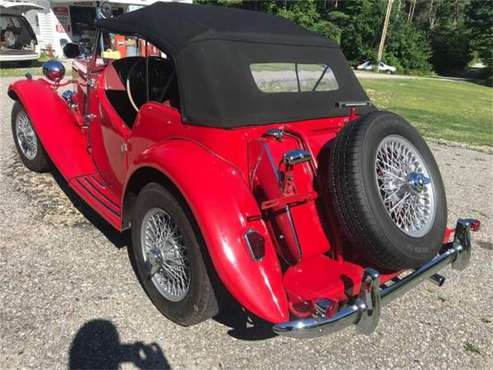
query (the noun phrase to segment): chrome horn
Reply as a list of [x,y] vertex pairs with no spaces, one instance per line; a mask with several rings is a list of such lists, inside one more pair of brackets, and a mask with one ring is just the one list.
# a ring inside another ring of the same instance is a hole
[[43,64],[42,69],[43,74],[45,75],[47,79],[57,84],[63,79],[65,74],[65,70],[64,65],[60,62],[56,60],[49,60]]

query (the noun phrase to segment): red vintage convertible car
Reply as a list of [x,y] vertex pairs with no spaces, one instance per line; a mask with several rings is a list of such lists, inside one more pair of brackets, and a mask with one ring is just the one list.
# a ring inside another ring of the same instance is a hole
[[381,305],[403,294],[427,278],[440,286],[446,278],[436,273],[446,265],[462,270],[470,260],[470,231],[479,228],[478,220],[460,219],[454,229],[446,228],[447,210],[443,181],[430,149],[412,126],[394,113],[379,111],[370,102],[337,45],[286,20],[266,14],[212,6],[157,3],[137,11],[95,22],[98,30],[92,55],[80,56],[77,44],[67,44],[65,54],[75,59],[73,80],[64,80],[64,66],[53,60],[44,65],[45,78],[20,80],[10,85],[8,95],[16,101],[12,113],[13,136],[21,158],[29,169],[40,172],[55,166],[75,192],[117,230],[131,229],[130,258],[139,281],[156,307],[167,317],[180,325],[193,325],[218,313],[217,289],[224,287],[252,315],[271,323],[275,333],[295,337],[313,337],[356,324],[363,333],[371,333],[378,323]]

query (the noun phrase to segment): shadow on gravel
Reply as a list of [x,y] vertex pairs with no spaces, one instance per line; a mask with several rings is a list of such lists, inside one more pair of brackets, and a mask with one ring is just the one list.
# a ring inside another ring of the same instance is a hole
[[100,319],[96,319],[88,322],[80,328],[73,340],[70,347],[69,358],[69,369],[119,369],[123,363],[131,363],[139,369],[170,369],[170,365],[166,359],[160,346],[155,343],[145,344],[141,342],[137,342],[128,344],[120,342],[120,338],[117,330],[113,323],[109,321]]
[[265,321],[250,314],[242,307],[228,294],[227,298],[219,298],[220,311],[214,318],[215,321],[230,328],[227,333],[234,338],[247,341],[257,341],[269,339],[276,336],[272,329],[272,324]]

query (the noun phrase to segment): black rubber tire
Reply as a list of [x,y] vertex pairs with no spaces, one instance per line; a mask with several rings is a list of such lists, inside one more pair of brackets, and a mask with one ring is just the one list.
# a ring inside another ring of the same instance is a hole
[[[357,248],[373,266],[387,270],[395,271],[408,268],[416,268],[435,256],[441,247],[447,220],[447,207],[444,186],[438,167],[430,150],[421,136],[409,123],[397,115],[389,112],[376,111],[350,122],[344,127],[338,136],[331,154],[329,169],[329,188],[331,192],[336,216],[353,248]],[[421,237],[410,237],[398,228],[388,214],[381,200],[376,182],[375,163],[376,151],[381,140],[388,135],[400,135],[412,143],[420,153],[425,162],[435,186],[435,197],[436,209],[434,225],[429,232]]]
[[[22,161],[26,167],[32,171],[40,173],[46,172],[50,170],[50,160],[37,135],[36,132],[35,133],[38,145],[37,150],[36,156],[32,159],[27,158],[24,154],[20,147],[17,139],[16,130],[16,120],[19,113],[23,112],[27,114],[24,108],[20,102],[16,101],[13,106],[11,114],[11,125],[14,142],[17,150]],[[34,126],[33,128],[35,132]]]
[[[162,186],[156,183],[148,183],[140,192],[137,197],[133,212],[131,231],[132,242],[128,250],[129,255],[132,265],[141,285],[153,303],[160,312],[172,321],[183,326],[188,326],[200,323],[218,314],[218,305],[213,286],[209,277],[202,253],[207,253],[199,231],[188,209],[171,193]],[[174,220],[182,233],[191,263],[191,285],[188,294],[180,302],[173,302],[165,298],[157,289],[149,278],[145,267],[140,237],[143,219],[148,210],[156,207],[160,208],[168,213]]]

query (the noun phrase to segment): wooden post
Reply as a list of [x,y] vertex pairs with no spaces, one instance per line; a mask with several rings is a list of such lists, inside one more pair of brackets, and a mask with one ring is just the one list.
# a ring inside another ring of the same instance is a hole
[[383,27],[382,34],[381,38],[377,55],[377,71],[378,69],[378,65],[382,59],[385,42],[386,36],[392,8],[393,0],[388,0],[387,9]]

